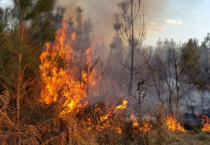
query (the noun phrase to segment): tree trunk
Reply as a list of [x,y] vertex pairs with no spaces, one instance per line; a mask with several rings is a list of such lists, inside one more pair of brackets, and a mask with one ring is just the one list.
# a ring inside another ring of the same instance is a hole
[[[176,100],[176,116],[178,121],[178,116],[179,116],[179,85],[178,85],[178,81],[180,80],[178,79],[178,67],[177,64],[175,64],[175,73],[177,73],[175,74],[176,75],[175,77],[176,77],[176,99],[178,99]],[[175,55],[175,54],[174,54]],[[176,63],[176,62],[175,63]]]
[[88,103],[89,105],[89,77],[90,73],[89,75],[89,69],[86,75],[87,75],[86,89],[86,95]]
[[22,55],[20,52],[19,56],[18,67],[18,79],[17,94],[17,99],[16,103],[18,104],[16,104],[17,110],[17,126],[19,126],[20,114],[20,101],[21,93],[20,95],[21,81],[21,63]]
[[21,19],[20,22],[20,28],[21,26],[20,30],[20,34],[21,40],[20,39],[21,43],[20,41],[21,45],[20,43],[20,49],[18,61],[18,77],[17,92],[17,98],[16,102],[17,112],[17,126],[19,126],[20,120],[20,106],[21,90],[21,83],[22,79],[21,66],[22,57],[23,45],[23,41],[24,25],[24,20]]
[[133,79],[133,74],[134,68],[133,67],[134,53],[134,47],[135,49],[134,40],[134,25],[133,20],[134,22],[133,13],[133,1],[131,1],[131,20],[132,34],[131,33],[132,37],[131,48],[132,49],[131,52],[132,50],[131,55],[131,62],[130,75],[130,79],[129,90],[128,94],[129,92],[129,96],[131,94]]
[[170,92],[169,97],[169,113],[172,114],[172,92],[173,91],[169,90],[169,94]]

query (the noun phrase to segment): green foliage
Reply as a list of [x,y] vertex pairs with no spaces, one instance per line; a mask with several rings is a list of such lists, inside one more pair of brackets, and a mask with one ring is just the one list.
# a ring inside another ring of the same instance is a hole
[[18,62],[20,54],[22,55],[21,60],[21,77],[22,85],[24,85],[24,89],[29,89],[29,86],[27,85],[35,79],[39,73],[39,66],[40,62],[39,57],[42,51],[42,46],[48,41],[53,41],[55,38],[56,29],[53,22],[47,18],[47,14],[51,12],[54,5],[54,0],[39,0],[35,1],[31,0],[13,0],[14,7],[8,8],[0,8],[0,62],[1,66],[0,73],[1,76],[0,81],[5,84],[0,87],[2,90],[6,88],[11,90],[15,93],[18,80]]
[[30,0],[20,0],[20,6],[23,7],[23,11],[26,12],[24,19],[27,21],[28,20],[32,20],[34,19],[42,13],[44,13],[48,12],[52,10],[54,5],[54,0],[38,0],[35,4],[31,2],[33,1]]
[[31,27],[27,30],[27,34],[30,34],[30,41],[35,43],[35,45],[40,44],[38,45],[43,45],[48,41],[54,41],[55,37],[56,29],[54,26],[54,24],[50,19],[46,18],[42,21],[41,21],[38,19],[37,19],[31,23]]
[[199,58],[200,60],[200,55],[197,51],[196,53],[196,43],[195,45],[192,41],[192,39],[190,39],[186,46],[183,50],[182,58],[183,62],[183,63],[182,67],[185,68],[185,72],[184,70],[185,74],[188,74],[186,75],[190,76],[190,74],[198,72],[200,69],[200,65]]

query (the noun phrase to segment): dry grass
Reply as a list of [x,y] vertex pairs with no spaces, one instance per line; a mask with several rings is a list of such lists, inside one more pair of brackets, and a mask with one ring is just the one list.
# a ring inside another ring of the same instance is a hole
[[[192,145],[196,144],[204,145],[208,145],[210,141],[210,135],[208,132],[204,133],[176,133],[168,130],[164,120],[165,116],[168,112],[162,107],[152,114],[153,118],[149,122],[152,126],[150,131],[146,132],[140,131],[137,127],[133,126],[133,122],[129,118],[127,111],[122,111],[119,113],[112,112],[106,121],[101,121],[100,117],[110,112],[110,107],[106,106],[103,102],[98,102],[92,105],[89,105],[83,108],[79,108],[71,113],[70,113],[65,116],[60,116],[59,113],[60,107],[55,104],[47,105],[39,104],[35,104],[32,106],[21,110],[22,118],[20,127],[16,127],[15,120],[11,119],[13,116],[9,105],[10,96],[8,91],[4,91],[0,98],[1,102],[0,107],[0,144],[3,145],[70,145],[168,145]],[[139,119],[139,124],[142,125],[144,121]],[[121,133],[118,132],[118,127],[121,127]]]

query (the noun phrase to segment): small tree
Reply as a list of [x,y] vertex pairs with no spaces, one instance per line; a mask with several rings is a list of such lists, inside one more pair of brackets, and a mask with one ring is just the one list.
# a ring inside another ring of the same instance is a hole
[[86,55],[85,53],[89,47],[90,47],[92,43],[90,38],[90,34],[92,30],[92,26],[90,20],[84,20],[83,13],[83,9],[81,7],[77,7],[76,9],[76,13],[75,28],[76,34],[75,41],[73,43],[73,48],[77,54],[78,61],[77,64],[78,62],[79,73],[78,71],[80,83],[82,82],[82,76],[83,66],[87,64]]
[[195,81],[196,74],[199,72],[200,68],[200,64],[199,59],[200,59],[200,55],[197,51],[196,53],[196,46],[192,41],[192,40],[191,38],[185,47],[184,47],[182,55],[182,62],[183,60],[182,67],[186,68],[184,70],[184,72],[190,79]]
[[[180,49],[179,47],[171,48],[168,49],[167,67],[166,80],[169,91],[170,96],[174,98],[173,100],[174,100],[176,108],[176,116],[178,119],[179,114],[179,110],[180,100],[181,99],[185,96],[189,89],[191,84],[191,81],[195,81],[194,77],[198,70],[200,65],[199,62],[200,55],[197,53],[193,43],[192,44],[192,40],[190,40],[184,48],[185,49],[179,50]],[[170,106],[172,103],[172,99],[170,99]],[[171,46],[175,46],[177,45],[173,45]]]
[[[136,81],[134,81],[134,75],[136,75],[136,71],[140,69],[142,67],[137,64],[139,63],[134,64],[134,56],[136,47],[140,45],[143,41],[145,39],[145,35],[146,31],[144,20],[144,15],[143,18],[143,22],[141,16],[139,16],[141,0],[136,0],[137,1],[137,5],[135,2],[135,0],[126,0],[118,4],[122,12],[123,13],[116,13],[115,18],[114,29],[119,32],[126,42],[127,42],[131,49],[130,58],[130,65],[127,63],[122,63],[123,66],[130,71],[129,78],[128,88],[128,92],[130,95],[133,87],[133,84],[136,84]],[[141,25],[136,25],[138,23]],[[135,31],[138,30],[138,32]]]
[[[158,48],[154,51],[156,52],[154,56],[153,55],[153,60],[147,62],[151,78],[152,81],[158,96],[159,102],[163,104],[167,101],[170,113],[176,115],[177,118],[179,114],[180,100],[180,99],[184,98],[187,92],[188,92],[191,85],[192,80],[195,81],[196,75],[199,68],[199,55],[196,51],[193,43],[190,41],[186,44],[181,47],[176,44],[173,40],[169,41],[167,40],[163,42],[159,40],[157,44]],[[162,48],[166,48],[166,52],[164,53]],[[174,113],[173,110],[177,110]]]
[[[16,95],[17,120],[17,125],[19,125],[20,115],[20,100],[26,92],[26,90],[34,81],[35,77],[38,73],[39,67],[39,56],[42,52],[41,47],[48,41],[53,41],[55,34],[56,30],[53,23],[45,17],[40,18],[41,13],[43,15],[49,12],[53,9],[54,4],[54,0],[39,0],[35,2],[32,0],[13,0],[14,6],[9,11],[5,11],[4,15],[6,16],[6,28],[0,33],[4,35],[5,41],[4,39],[6,45],[1,45],[2,51],[1,55],[2,69],[2,78],[8,82],[10,82],[9,85],[12,85],[14,92]],[[8,66],[12,66],[12,69],[8,67]],[[5,57],[5,53],[7,54]],[[9,80],[7,76],[9,76]]]
[[137,84],[138,98],[139,112],[139,118],[140,116],[141,106],[145,97],[146,97],[147,93],[147,88],[143,85],[145,85],[145,81],[143,79],[141,82],[140,80]]

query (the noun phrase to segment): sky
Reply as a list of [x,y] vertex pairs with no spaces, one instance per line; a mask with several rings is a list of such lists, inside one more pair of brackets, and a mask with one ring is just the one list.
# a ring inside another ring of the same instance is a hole
[[[156,45],[157,40],[161,39],[162,40],[169,39],[173,39],[178,43],[187,41],[191,38],[197,38],[201,44],[208,32],[210,34],[210,19],[209,17],[210,13],[210,9],[207,7],[210,6],[210,0],[141,0],[141,9],[140,14],[144,14],[146,26],[147,28],[146,39],[144,42],[145,45]],[[57,0],[56,6],[61,6],[66,8],[66,17],[73,16],[76,6],[81,6],[84,11],[84,15],[85,19],[89,19],[92,21],[93,27],[94,41],[100,43],[102,42],[102,36],[104,42],[108,47],[112,40],[115,33],[113,26],[113,20],[114,22],[113,14],[120,11],[117,4],[123,0]],[[12,0],[0,0],[1,5],[8,5]]]

